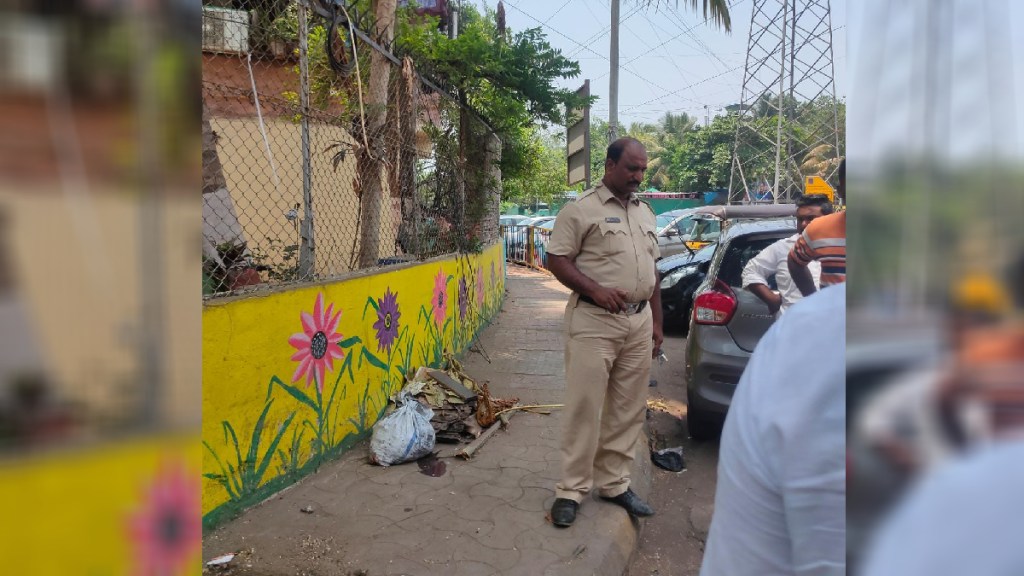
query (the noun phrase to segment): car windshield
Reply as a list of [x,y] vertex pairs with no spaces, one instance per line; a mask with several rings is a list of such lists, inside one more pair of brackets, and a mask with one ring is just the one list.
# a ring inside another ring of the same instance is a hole
[[695,219],[687,232],[693,240],[710,241],[714,241],[718,239],[721,229],[721,221],[715,218],[709,219]]
[[656,222],[657,232],[659,233],[675,219],[671,216],[662,214],[656,216]]
[[689,216],[683,218],[676,222],[675,226],[680,236],[685,235],[692,235],[694,231],[695,226],[698,221],[693,216]]

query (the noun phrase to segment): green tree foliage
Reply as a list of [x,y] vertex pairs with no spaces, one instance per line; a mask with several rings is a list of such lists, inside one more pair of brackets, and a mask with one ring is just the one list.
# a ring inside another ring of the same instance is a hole
[[[658,123],[633,123],[624,134],[635,138],[645,145],[648,155],[648,170],[643,188],[652,187],[662,191],[698,192],[728,187],[737,126],[737,114],[714,117],[710,126],[697,126],[695,119],[685,114],[667,113]],[[845,155],[845,102],[834,103],[838,113],[839,151],[832,145],[819,143],[836,121],[832,98],[821,98],[815,101],[785,103],[795,118],[786,122],[784,129],[792,132],[799,146],[812,146],[800,161],[800,174],[826,174],[834,171],[840,158]],[[764,106],[755,106],[754,119],[743,129],[753,131],[742,140],[749,144],[740,153],[745,160],[744,165],[749,175],[774,176],[775,146],[778,126],[777,117],[769,111],[758,113]],[[604,120],[592,120],[591,131],[593,181],[599,181],[603,174],[604,156],[608,141],[608,125]]]
[[401,18],[396,42],[398,50],[413,57],[422,72],[441,79],[464,94],[467,102],[497,131],[503,142],[502,165],[503,181],[528,179],[538,169],[539,157],[532,157],[544,148],[533,125],[565,124],[565,106],[578,107],[585,103],[574,91],[555,87],[555,80],[576,77],[581,73],[578,63],[563,56],[560,50],[553,48],[539,28],[515,32],[498,30],[495,13],[489,10],[482,14],[470,5],[463,5],[460,15],[460,29],[457,39],[451,39],[437,31],[434,19]]
[[530,162],[521,175],[503,178],[503,197],[522,200],[533,199],[549,202],[567,189],[581,190],[583,184],[578,184],[572,187],[566,187],[567,173],[564,136],[558,133],[547,133],[535,127],[525,129],[528,133],[521,141],[527,143],[529,148],[523,151],[523,158],[529,158]]

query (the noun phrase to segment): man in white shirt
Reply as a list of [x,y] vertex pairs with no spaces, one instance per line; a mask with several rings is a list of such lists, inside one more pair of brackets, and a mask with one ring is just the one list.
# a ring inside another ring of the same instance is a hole
[[843,576],[846,568],[845,367],[846,287],[841,284],[826,288],[802,300],[777,321],[758,344],[732,398],[721,440],[714,511],[700,576],[760,575]]
[[[790,237],[782,239],[767,247],[747,263],[742,274],[743,287],[757,296],[766,303],[772,314],[781,314],[803,296],[791,278],[788,266],[788,257],[791,250],[810,222],[819,217],[833,212],[833,206],[825,196],[810,195],[800,198],[797,202],[797,233]],[[808,266],[817,289],[819,285],[821,266],[819,262],[812,261]],[[779,292],[770,290],[768,280],[774,274]]]

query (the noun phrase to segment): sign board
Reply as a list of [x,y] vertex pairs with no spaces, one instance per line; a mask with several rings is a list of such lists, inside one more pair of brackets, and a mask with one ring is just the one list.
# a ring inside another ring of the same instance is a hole
[[[582,110],[576,109],[567,109],[567,135],[566,142],[567,164],[567,185],[571,186],[584,181],[585,187],[589,188],[591,179],[590,107],[588,103]],[[589,80],[586,80],[583,86],[575,92],[581,97],[589,98],[590,94]]]
[[825,180],[817,176],[807,176],[804,180],[805,186],[804,195],[823,195],[828,197],[829,201],[833,201],[834,190]]

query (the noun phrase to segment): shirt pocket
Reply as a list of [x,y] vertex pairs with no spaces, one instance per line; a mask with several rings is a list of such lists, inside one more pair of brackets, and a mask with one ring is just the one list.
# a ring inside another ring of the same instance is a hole
[[599,225],[601,241],[599,246],[600,254],[604,256],[613,256],[625,252],[630,239],[628,231],[622,224],[602,222]]
[[655,228],[653,226],[641,225],[641,230],[646,241],[646,244],[648,251],[653,258],[656,259],[660,256],[660,252],[658,244],[658,240]]

